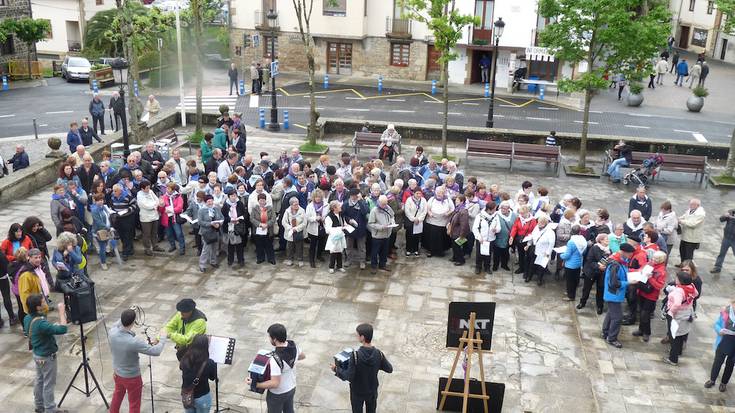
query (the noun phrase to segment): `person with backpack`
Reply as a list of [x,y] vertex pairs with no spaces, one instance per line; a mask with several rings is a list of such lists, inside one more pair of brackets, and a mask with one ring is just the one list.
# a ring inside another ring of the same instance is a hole
[[627,265],[636,249],[628,243],[621,245],[619,254],[615,254],[611,256],[605,269],[604,288],[604,301],[607,303],[608,311],[602,325],[602,332],[601,337],[610,345],[617,348],[621,348],[624,346],[618,340],[618,336],[623,316],[622,304],[625,300],[626,293],[628,285],[638,282],[630,279],[630,282],[627,277]]
[[670,285],[666,287],[668,294],[667,300],[668,316],[672,319],[669,329],[671,333],[670,348],[669,355],[664,357],[663,362],[677,367],[679,357],[682,353],[684,344],[691,329],[691,325],[694,319],[694,313],[693,304],[699,293],[689,273],[681,271],[676,274],[675,286]]
[[376,411],[379,382],[377,377],[380,370],[389,374],[393,372],[393,367],[382,352],[372,345],[372,341],[374,330],[372,325],[366,323],[356,326],[356,334],[361,346],[356,350],[352,352],[352,356],[348,359],[346,368],[332,364],[331,368],[339,378],[350,383],[350,400],[353,413],[362,413],[364,405],[366,413],[375,413]]
[[[266,401],[268,413],[294,413],[294,398],[296,387],[295,362],[304,360],[306,356],[296,345],[294,341],[287,339],[287,331],[284,325],[277,323],[271,325],[267,330],[270,342],[274,349],[270,356],[268,367],[271,379],[254,384],[256,388],[268,390]],[[252,380],[249,376],[245,381],[248,386],[252,385]]]

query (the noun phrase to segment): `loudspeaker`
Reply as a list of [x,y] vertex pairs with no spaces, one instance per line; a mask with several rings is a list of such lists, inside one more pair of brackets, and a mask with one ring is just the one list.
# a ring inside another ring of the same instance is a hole
[[97,320],[96,305],[96,300],[94,288],[94,282],[85,277],[74,277],[73,279],[66,282],[61,283],[60,287],[64,297],[64,301],[69,321],[75,324],[79,324],[96,321]]

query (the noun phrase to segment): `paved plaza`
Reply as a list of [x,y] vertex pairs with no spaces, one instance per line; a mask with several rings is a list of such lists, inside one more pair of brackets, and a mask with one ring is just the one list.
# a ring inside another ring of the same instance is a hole
[[[237,412],[262,412],[266,402],[244,385],[248,365],[257,351],[268,347],[266,328],[273,322],[282,322],[308,357],[297,366],[297,412],[349,412],[348,385],[335,377],[329,368],[333,355],[346,346],[354,346],[354,327],[361,322],[372,322],[377,330],[374,342],[394,365],[394,374],[380,374],[379,412],[430,412],[435,410],[438,378],[448,374],[454,353],[444,347],[448,304],[452,301],[492,301],[497,303],[492,354],[484,358],[489,381],[505,383],[504,412],[735,412],[735,385],[724,393],[704,388],[713,356],[713,323],[720,307],[732,297],[735,258],[728,256],[721,276],[708,275],[722,236],[722,227],[716,218],[735,201],[732,192],[699,188],[689,176],[667,173],[650,190],[655,209],[667,198],[680,213],[690,197],[700,197],[707,213],[706,233],[711,234],[694,255],[705,283],[692,333],[678,368],[661,362],[669,347],[658,343],[666,327],[656,313],[651,342],[645,343],[630,335],[636,327],[622,327],[623,349],[614,349],[599,338],[601,319],[590,306],[577,312],[574,302],[563,302],[564,282],[549,277],[544,287],[524,283],[521,276],[502,271],[489,276],[476,276],[471,265],[456,267],[446,258],[406,258],[400,253],[389,274],[351,268],[345,273],[328,274],[326,264],[315,270],[278,265],[255,265],[252,243],[248,246],[245,269],[233,270],[222,264],[217,271],[199,274],[192,246],[184,257],[162,253],[153,258],[143,256],[141,248],[123,267],[112,265],[109,271],[100,271],[97,256],[90,259],[91,277],[96,281],[100,321],[86,325],[90,363],[109,401],[113,389],[110,351],[105,334],[123,310],[135,304],[146,311],[146,323],[160,329],[174,313],[177,300],[191,296],[208,318],[208,333],[237,338],[234,365],[220,367],[220,404]],[[518,163],[514,173],[508,173],[506,164],[475,161],[466,173],[515,193],[524,179],[549,188],[554,202],[569,191],[581,199],[586,209],[608,208],[615,222],[622,222],[632,189],[593,179],[553,178],[542,164]],[[33,362],[19,328],[0,329],[0,364],[5,378],[0,390],[1,412],[24,412],[32,410]],[[152,358],[156,411],[182,411],[179,399],[181,379],[173,347],[170,342],[161,357]],[[49,223],[50,188],[3,206],[0,222],[2,230],[34,213]],[[70,333],[59,340],[59,375],[56,388],[57,402],[81,359],[78,326],[70,326]],[[105,411],[98,393],[87,399],[73,389],[62,407],[78,413]],[[297,145],[300,141],[264,136],[248,138],[250,151],[275,151]],[[150,412],[148,360],[141,357],[145,385],[143,409]],[[347,142],[332,142],[330,154],[336,156]],[[673,253],[672,263],[678,262],[678,251]],[[426,151],[436,153],[438,148],[429,146]],[[451,148],[459,156],[460,147]]]

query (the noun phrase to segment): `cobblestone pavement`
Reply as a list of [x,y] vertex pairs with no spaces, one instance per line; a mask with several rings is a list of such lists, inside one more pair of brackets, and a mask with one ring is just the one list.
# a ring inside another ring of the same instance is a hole
[[[444,348],[448,302],[453,301],[495,301],[497,306],[492,354],[484,359],[489,380],[507,385],[503,412],[635,412],[652,410],[671,412],[735,412],[735,388],[723,393],[702,388],[712,362],[712,324],[718,310],[731,297],[733,257],[728,257],[721,277],[707,275],[722,236],[717,216],[733,204],[733,193],[698,188],[687,176],[674,180],[671,175],[650,188],[654,206],[669,198],[680,212],[692,196],[702,197],[709,237],[694,257],[703,270],[704,290],[690,341],[678,368],[660,362],[667,348],[657,342],[665,330],[665,324],[655,316],[651,343],[644,343],[631,336],[634,327],[624,327],[621,335],[622,349],[609,348],[598,336],[602,319],[589,307],[578,312],[572,303],[562,301],[564,282],[551,280],[542,288],[523,283],[521,278],[503,270],[489,277],[474,275],[471,266],[455,267],[446,259],[407,259],[399,255],[389,275],[372,275],[352,268],[344,274],[327,274],[326,264],[313,271],[284,266],[254,265],[253,248],[249,247],[244,270],[232,270],[223,265],[215,273],[199,274],[191,247],[184,258],[162,254],[150,259],[140,251],[123,267],[112,265],[110,271],[101,271],[96,257],[90,260],[91,274],[97,285],[100,321],[86,325],[90,363],[109,399],[112,389],[111,358],[105,332],[126,308],[136,304],[145,310],[148,324],[159,327],[174,313],[177,300],[192,296],[209,318],[209,333],[238,338],[234,365],[221,367],[220,403],[236,412],[261,412],[265,403],[243,385],[247,366],[258,349],[267,348],[266,327],[273,322],[283,322],[308,357],[297,367],[298,385],[296,395],[299,412],[349,411],[348,386],[334,377],[328,367],[333,354],[345,346],[354,345],[354,326],[360,322],[373,322],[376,328],[375,344],[383,350],[395,367],[393,375],[381,374],[380,412],[429,412],[435,409],[438,379],[449,372],[454,353]],[[623,220],[631,190],[596,180],[551,177],[542,165],[519,163],[515,173],[507,173],[506,165],[476,162],[468,173],[515,192],[525,178],[550,188],[554,200],[569,191],[582,198],[585,208],[608,207],[616,223]],[[0,362],[6,379],[0,389],[1,411],[29,411],[32,405],[33,363],[19,328],[0,329]],[[180,377],[173,348],[169,344],[161,357],[152,359],[156,411],[180,411],[179,393]],[[2,207],[0,229],[35,213],[50,223],[48,204],[50,189]],[[80,360],[79,330],[74,325],[60,342],[57,402]],[[87,399],[73,389],[62,406],[76,412],[104,412],[99,394]],[[259,136],[248,138],[253,151],[287,148],[299,141]],[[142,357],[145,399],[149,396],[147,359]],[[339,143],[331,142],[332,153],[340,152]],[[143,411],[150,411],[150,402],[143,401]],[[678,252],[674,252],[672,262],[678,262]]]

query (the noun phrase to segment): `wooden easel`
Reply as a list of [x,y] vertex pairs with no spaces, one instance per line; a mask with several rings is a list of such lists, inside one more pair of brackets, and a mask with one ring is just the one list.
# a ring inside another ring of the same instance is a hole
[[[488,413],[489,409],[487,392],[485,382],[483,359],[482,341],[480,333],[475,331],[476,313],[471,311],[469,321],[469,331],[464,331],[462,336],[459,340],[460,344],[457,349],[454,361],[444,390],[441,392],[442,396],[438,411],[443,411],[446,400],[448,396],[457,397],[463,397],[463,402],[462,413],[467,413],[468,403],[470,398],[479,399],[483,399],[484,413]],[[453,392],[449,390],[459,360],[463,352],[465,347],[467,347],[467,364],[463,392]],[[480,379],[482,394],[471,394],[469,391],[471,369],[473,353],[477,353],[479,361]]]

